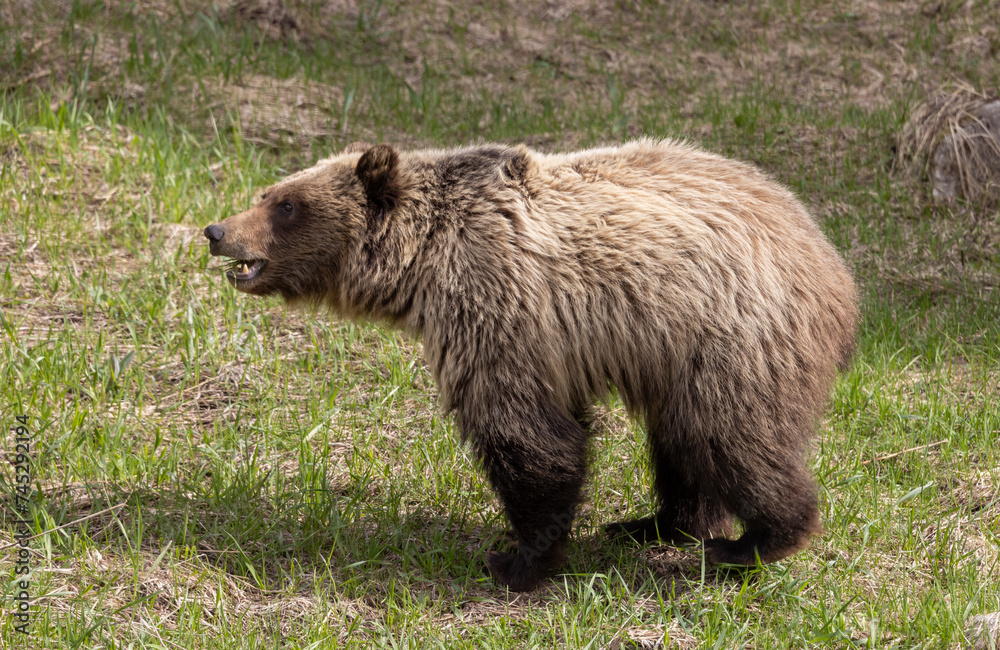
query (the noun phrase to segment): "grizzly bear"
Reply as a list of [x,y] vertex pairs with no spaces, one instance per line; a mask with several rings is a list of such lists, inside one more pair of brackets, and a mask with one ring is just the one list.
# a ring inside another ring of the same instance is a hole
[[[629,412],[646,423],[658,508],[654,516],[608,526],[610,534],[675,543],[701,539],[708,561],[744,565],[778,560],[804,547],[819,526],[816,490],[804,457],[838,369],[846,366],[854,348],[857,312],[852,276],[798,199],[753,167],[670,140],[641,139],[623,145],[563,154],[542,154],[523,147],[492,145],[402,153],[387,145],[356,145],[267,189],[251,209],[205,228],[212,254],[235,259],[226,276],[239,291],[325,305],[342,316],[380,320],[422,337],[428,367],[439,384],[444,409],[455,412],[463,440],[470,442],[505,510],[517,542],[516,553],[488,552],[487,565],[495,580],[513,590],[528,591],[560,565],[585,478],[591,404],[616,388]],[[734,517],[742,522],[742,536],[730,540]]]

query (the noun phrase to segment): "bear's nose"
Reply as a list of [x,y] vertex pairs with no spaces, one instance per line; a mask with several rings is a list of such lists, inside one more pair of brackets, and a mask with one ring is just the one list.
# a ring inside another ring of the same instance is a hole
[[219,224],[212,224],[207,227],[204,232],[205,236],[213,243],[219,242],[224,237],[225,231]]

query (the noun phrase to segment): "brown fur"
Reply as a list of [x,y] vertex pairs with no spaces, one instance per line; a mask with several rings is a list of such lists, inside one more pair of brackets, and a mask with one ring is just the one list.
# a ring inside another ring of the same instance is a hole
[[[470,441],[504,506],[519,543],[517,554],[490,553],[487,560],[495,579],[513,589],[528,590],[559,565],[586,472],[587,408],[615,385],[631,412],[646,422],[660,508],[655,517],[611,526],[611,531],[640,538],[703,539],[709,560],[741,564],[775,561],[803,547],[819,528],[815,489],[803,457],[837,369],[847,363],[854,347],[857,312],[854,284],[841,259],[794,196],[750,166],[670,141],[639,140],[621,146],[554,155],[497,145],[399,154],[386,145],[356,147],[272,186],[254,208],[211,227],[212,254],[267,261],[263,272],[250,282],[234,281],[240,290],[322,303],[347,316],[383,319],[423,337],[426,360],[439,385],[445,408],[455,410],[462,437]],[[736,540],[726,539],[734,517],[744,522],[744,535]]]

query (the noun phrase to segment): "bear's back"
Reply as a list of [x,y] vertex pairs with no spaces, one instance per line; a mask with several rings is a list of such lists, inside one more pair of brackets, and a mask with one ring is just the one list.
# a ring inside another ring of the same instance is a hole
[[[488,146],[435,154],[445,215],[453,230],[433,262],[445,270],[434,273],[448,284],[445,301],[434,311],[446,318],[475,298],[477,318],[496,321],[490,336],[537,359],[562,402],[577,402],[606,389],[608,379],[626,394],[644,390],[662,392],[669,365],[684,368],[710,344],[717,345],[712,354],[763,357],[763,350],[787,344],[786,357],[810,355],[820,374],[832,376],[833,365],[849,353],[855,316],[853,280],[834,249],[794,195],[752,167],[680,143],[645,139],[622,145],[565,154],[542,154],[525,149]],[[434,326],[425,340],[434,367],[439,359]],[[441,332],[453,328],[441,322]]]
[[809,349],[818,364],[831,367],[847,354],[856,315],[853,280],[843,263],[799,201],[787,190],[751,166],[675,142],[642,140],[623,145],[560,155],[535,155],[527,167],[523,213],[511,221],[510,239],[501,243],[515,259],[520,283],[538,293],[531,299],[545,337],[560,349],[552,363],[568,365],[554,376],[591,378],[579,391],[600,391],[606,378],[618,385],[647,386],[662,381],[665,364],[688,365],[690,355],[712,340],[731,345],[733,353],[760,355],[761,347],[798,337],[801,350]]

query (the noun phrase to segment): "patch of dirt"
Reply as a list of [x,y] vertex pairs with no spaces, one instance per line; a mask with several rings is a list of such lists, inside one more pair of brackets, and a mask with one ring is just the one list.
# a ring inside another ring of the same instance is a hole
[[228,18],[256,24],[258,28],[270,38],[275,40],[287,37],[297,39],[299,34],[299,22],[293,10],[289,8],[284,0],[239,0],[222,12]]
[[987,518],[991,513],[995,518],[1000,518],[1000,466],[991,472],[987,471],[980,471],[965,477],[957,478],[950,495],[955,505],[959,507],[968,515],[980,515]]
[[682,628],[675,620],[668,625],[632,626],[623,630],[611,643],[608,647],[609,650],[686,650],[697,647],[698,643],[696,638]]
[[[283,142],[294,142],[308,158],[308,149],[317,138],[347,135],[349,124],[343,120],[344,94],[342,88],[296,79],[281,79],[260,75],[249,75],[238,81],[228,82],[222,79],[206,86],[215,119],[223,124],[231,118],[229,111],[235,108],[241,129],[245,138],[255,143],[273,147]],[[194,101],[203,101],[198,88],[192,88]]]
[[658,577],[667,580],[674,580],[685,575],[700,565],[701,561],[701,556],[691,551],[686,549],[663,545],[650,548],[644,552],[644,558],[647,564]]

